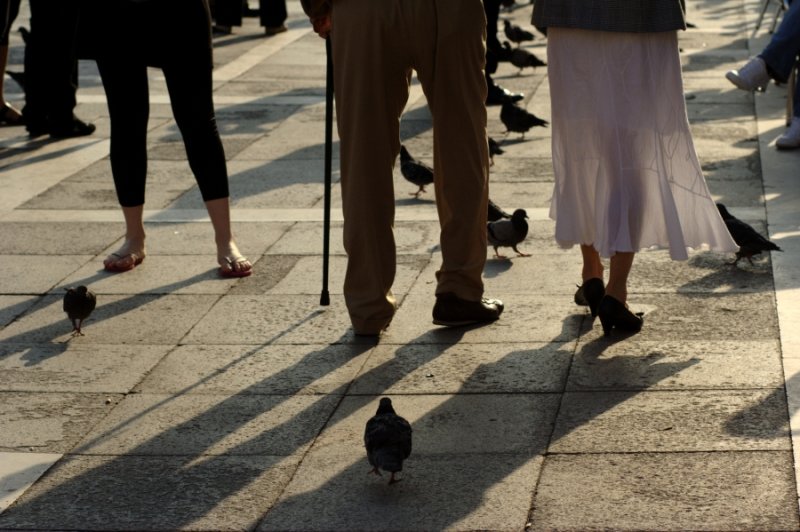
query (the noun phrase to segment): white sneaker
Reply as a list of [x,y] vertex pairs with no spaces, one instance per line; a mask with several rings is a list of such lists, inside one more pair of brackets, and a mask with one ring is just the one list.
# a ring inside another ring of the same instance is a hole
[[766,65],[763,59],[759,57],[755,57],[749,61],[740,70],[731,70],[726,73],[725,77],[740,89],[748,91],[759,91],[764,92],[770,80]]
[[800,117],[794,116],[792,120],[791,124],[787,130],[776,140],[776,147],[780,149],[794,149],[800,147]]

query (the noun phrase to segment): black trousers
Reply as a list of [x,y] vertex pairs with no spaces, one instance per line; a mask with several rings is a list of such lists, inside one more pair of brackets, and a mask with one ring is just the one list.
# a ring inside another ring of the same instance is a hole
[[[217,127],[212,94],[212,52],[209,9],[206,0],[154,0],[143,2],[132,2],[125,0],[99,0],[96,4],[99,14],[105,18],[109,30],[99,35],[96,58],[107,98],[111,125],[111,166],[118,199],[123,207],[132,207],[144,204],[147,167],[147,127],[149,112],[148,66],[158,67],[163,71],[174,116],[184,142],[188,160],[204,201],[228,197],[229,193],[225,155]],[[141,28],[149,28],[146,35],[141,34]]]
[[[243,4],[242,0],[215,0],[213,14],[216,23],[223,26],[242,26]],[[266,27],[274,27],[281,26],[287,18],[286,0],[259,0],[260,25]]]
[[26,101],[23,111],[29,131],[55,129],[71,126],[73,118],[73,112],[76,105],[77,77],[77,37],[80,0],[29,0],[31,16],[30,23],[30,36],[25,48],[25,56],[24,60]]

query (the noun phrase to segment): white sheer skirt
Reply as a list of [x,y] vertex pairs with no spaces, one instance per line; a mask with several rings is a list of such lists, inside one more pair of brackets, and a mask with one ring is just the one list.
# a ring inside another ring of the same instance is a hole
[[548,70],[552,109],[552,151],[555,179],[550,215],[556,222],[555,239],[561,247],[569,248],[576,244],[591,244],[605,258],[617,252],[634,252],[648,248],[667,248],[674,260],[687,259],[687,249],[708,249],[730,253],[738,249],[726,228],[711,197],[696,154],[687,118],[676,32],[640,33],[605,32],[552,27],[548,29]]

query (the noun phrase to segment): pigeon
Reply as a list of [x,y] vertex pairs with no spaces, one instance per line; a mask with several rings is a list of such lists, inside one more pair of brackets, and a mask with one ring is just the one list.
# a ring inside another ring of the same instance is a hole
[[488,139],[488,143],[490,160],[490,164],[493,165],[495,160],[493,159],[494,155],[500,155],[504,153],[504,150],[502,149],[497,141],[490,137]]
[[416,198],[421,194],[425,192],[425,186],[433,183],[434,179],[433,169],[424,163],[415,159],[410,155],[405,146],[401,145],[400,150],[400,166],[402,175],[411,183],[420,187],[416,192],[410,194]]
[[63,300],[63,309],[67,314],[73,325],[73,331],[72,336],[83,336],[81,329],[82,322],[92,313],[96,306],[96,295],[85,286],[81,285],[76,288],[66,288],[66,293]]
[[396,414],[391,401],[388,397],[382,397],[380,401],[376,414],[367,421],[364,436],[364,441],[367,452],[368,461],[374,468],[369,472],[380,475],[380,469],[392,473],[388,484],[392,484],[402,479],[396,479],[395,474],[401,471],[403,462],[410,455],[412,448],[412,428],[408,421]]
[[550,122],[539,118],[525,109],[511,102],[507,102],[502,105],[500,116],[502,122],[506,127],[508,132],[516,132],[521,133],[524,140],[524,134],[532,127],[539,126],[546,127]]
[[496,258],[507,258],[498,252],[498,247],[511,247],[520,257],[531,256],[518,250],[516,246],[526,238],[528,231],[527,214],[524,209],[516,209],[513,213],[510,219],[502,219],[495,221],[491,221],[487,223],[487,235],[489,244],[493,246]]
[[506,40],[503,44],[504,49],[506,49],[509,55],[509,60],[511,64],[519,68],[521,73],[524,68],[529,67],[533,68],[541,66],[546,66],[546,63],[540,59],[535,55],[527,50],[522,48],[511,49],[510,45]]
[[510,219],[511,215],[506,212],[500,207],[490,199],[488,201],[488,215],[487,219],[490,222],[496,221],[502,219]]
[[517,25],[513,24],[506,18],[504,21],[504,32],[507,38],[518,45],[523,42],[528,41],[533,41],[535,37],[533,33],[524,29]]
[[717,207],[726,225],[728,230],[736,243],[741,248],[736,253],[736,260],[731,264],[736,265],[742,258],[746,258],[752,265],[752,257],[764,251],[782,251],[781,248],[757,232],[753,227],[733,216],[722,203],[716,203]]

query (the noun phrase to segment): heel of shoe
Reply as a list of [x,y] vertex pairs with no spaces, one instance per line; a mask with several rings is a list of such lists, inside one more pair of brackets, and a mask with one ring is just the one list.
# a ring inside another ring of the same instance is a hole
[[607,295],[603,297],[598,309],[598,313],[605,336],[609,336],[613,327],[615,327],[619,330],[631,333],[635,333],[640,331],[643,323],[643,319],[640,314],[635,314],[630,311],[625,304],[610,296]]
[[591,278],[584,282],[583,286],[584,296],[588,304],[592,317],[594,318],[598,316],[599,306],[605,295],[605,288],[602,279],[598,278]]
[[603,309],[598,309],[598,316],[601,323],[602,328],[604,336],[609,337],[614,324],[613,319],[608,313],[603,311]]

